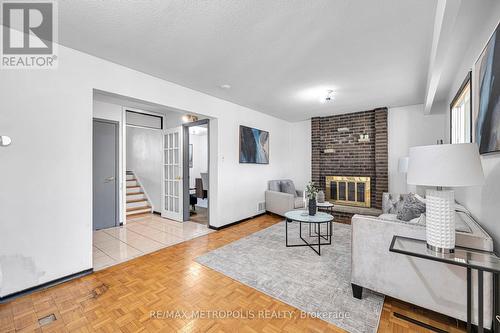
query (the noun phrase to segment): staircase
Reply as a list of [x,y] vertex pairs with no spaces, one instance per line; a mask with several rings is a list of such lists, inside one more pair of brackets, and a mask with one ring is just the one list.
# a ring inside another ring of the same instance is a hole
[[133,171],[126,171],[126,217],[134,217],[138,215],[148,213],[152,213],[152,208],[150,203],[141,185],[138,180]]

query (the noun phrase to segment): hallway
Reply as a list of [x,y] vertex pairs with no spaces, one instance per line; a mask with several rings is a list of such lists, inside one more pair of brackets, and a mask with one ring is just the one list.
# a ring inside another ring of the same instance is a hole
[[187,222],[181,223],[166,219],[154,214],[145,214],[128,220],[125,226],[99,230],[93,232],[93,258],[94,270],[99,270],[143,255],[188,240],[213,232],[214,231],[201,224],[192,222]]

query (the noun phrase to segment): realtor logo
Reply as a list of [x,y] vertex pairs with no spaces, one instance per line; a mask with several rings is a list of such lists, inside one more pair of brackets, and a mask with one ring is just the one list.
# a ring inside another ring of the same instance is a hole
[[57,63],[57,57],[55,53],[57,28],[56,30],[56,4],[50,1],[40,2],[20,2],[6,1],[2,3],[2,53],[1,68],[23,69],[30,68],[55,68]]

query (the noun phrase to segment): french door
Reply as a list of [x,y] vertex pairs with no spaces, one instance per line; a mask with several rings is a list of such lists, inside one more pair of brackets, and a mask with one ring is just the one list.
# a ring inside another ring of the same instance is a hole
[[171,219],[182,222],[183,220],[183,185],[182,178],[183,172],[182,159],[183,155],[182,152],[183,144],[182,140],[183,136],[183,127],[181,126],[176,128],[168,129],[163,132],[163,171],[162,194],[162,209],[161,213],[162,217]]

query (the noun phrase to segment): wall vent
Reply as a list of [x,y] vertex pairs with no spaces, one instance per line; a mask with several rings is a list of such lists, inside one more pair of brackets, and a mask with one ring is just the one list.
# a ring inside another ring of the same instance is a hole
[[263,212],[267,209],[266,208],[265,202],[262,202],[258,203],[258,210],[259,212]]

